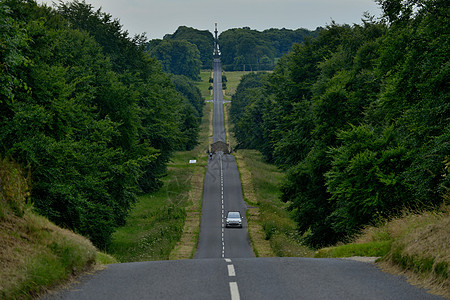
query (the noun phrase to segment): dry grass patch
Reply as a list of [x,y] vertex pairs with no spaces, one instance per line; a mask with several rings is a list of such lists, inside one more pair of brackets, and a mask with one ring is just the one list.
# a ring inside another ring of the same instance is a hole
[[93,266],[96,261],[96,249],[90,241],[70,231],[58,227],[43,217],[32,212],[32,208],[25,203],[29,194],[28,183],[20,166],[14,162],[4,159],[0,159],[0,270],[0,299],[14,299],[35,297],[53,287],[64,283],[73,276]]
[[36,296],[68,280],[72,277],[93,267],[96,260],[96,250],[90,241],[70,231],[58,227],[43,217],[34,214],[28,210],[23,218],[12,216],[5,218],[0,225],[0,238],[2,245],[0,249],[0,292],[0,298],[26,298]]
[[450,207],[448,206],[438,212],[427,212],[419,214],[409,214],[403,217],[394,220],[381,227],[378,232],[375,230],[375,236],[378,234],[384,235],[388,234],[393,241],[391,249],[382,264],[384,269],[399,274],[406,275],[410,282],[431,290],[435,294],[442,295],[450,299]]

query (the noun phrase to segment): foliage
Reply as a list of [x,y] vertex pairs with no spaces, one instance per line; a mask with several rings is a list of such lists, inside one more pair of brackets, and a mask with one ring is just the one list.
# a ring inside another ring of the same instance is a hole
[[378,1],[385,10],[385,19],[378,21],[366,15],[361,25],[338,25],[333,23],[320,31],[318,37],[294,46],[291,52],[280,59],[273,73],[264,79],[253,77],[255,88],[250,88],[250,79],[243,80],[240,90],[248,92],[237,94],[231,110],[235,124],[234,132],[240,146],[260,149],[266,158],[287,171],[287,176],[282,186],[282,199],[289,204],[300,231],[312,247],[324,246],[348,239],[366,225],[395,216],[405,207],[420,208],[432,208],[441,203],[449,188],[449,180],[445,175],[450,143],[449,128],[450,103],[448,93],[449,56],[449,35],[448,8],[445,1],[387,1]]
[[[245,27],[226,30],[219,35],[219,44],[222,50],[222,68],[227,71],[249,71],[272,70],[278,58],[289,52],[294,44],[301,43],[308,37],[316,36],[321,28],[311,31],[301,28],[296,30],[284,29],[270,29],[262,32]],[[146,45],[148,51],[162,63],[166,72],[185,75],[195,80],[199,80],[197,68],[212,69],[212,56],[214,45],[214,38],[211,32],[199,30],[181,25],[173,34],[166,34],[162,40],[156,39],[149,41]],[[188,66],[195,69],[189,71]],[[195,53],[197,48],[199,56]]]
[[170,77],[162,72],[160,64],[146,53],[144,46],[145,36],[128,37],[118,20],[84,2],[59,3],[56,8],[39,5],[33,1],[17,0],[5,0],[0,7],[3,28],[1,32],[0,115],[0,153],[11,157],[29,167],[31,176],[31,199],[37,211],[57,223],[89,237],[95,245],[101,248],[107,247],[114,229],[124,224],[126,216],[136,200],[136,194],[142,191],[148,192],[159,188],[171,155],[177,149],[191,147],[196,140],[200,101],[195,91],[178,92]]
[[0,221],[4,221],[10,213],[21,218],[25,213],[27,197],[29,197],[29,181],[26,177],[22,168],[16,163],[8,159],[0,158]]
[[289,52],[294,44],[303,42],[306,37],[315,36],[320,29],[315,31],[311,31],[304,29],[291,30],[287,29],[271,29],[263,31],[252,30],[246,26],[242,28],[236,28],[227,30],[221,33],[219,37],[219,44],[221,48],[222,56],[221,58],[224,70],[231,71],[248,71],[271,70],[274,68],[276,59]]
[[6,299],[29,298],[57,284],[88,267],[96,261],[96,250],[90,241],[69,231],[57,227],[46,219],[33,213],[27,200],[29,196],[30,187],[27,172],[17,163],[11,160],[1,158],[0,163],[0,241],[2,245],[0,252],[0,298]]
[[150,55],[160,61],[165,72],[171,73],[177,75],[184,75],[194,80],[200,80],[199,76],[201,67],[200,53],[196,45],[184,40],[175,40],[164,39],[155,46],[150,46],[149,51]]
[[211,32],[204,30],[199,30],[189,27],[183,26],[179,26],[177,30],[172,34],[168,34],[164,36],[164,39],[173,40],[184,40],[196,45],[200,53],[201,65],[203,69],[208,69],[212,68],[213,58],[212,54],[214,49],[214,38]]

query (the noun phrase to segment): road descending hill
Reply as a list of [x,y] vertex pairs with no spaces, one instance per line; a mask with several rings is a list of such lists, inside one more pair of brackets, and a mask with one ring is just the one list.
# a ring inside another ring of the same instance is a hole
[[[343,299],[347,300],[372,299],[442,299],[407,283],[403,278],[381,272],[374,264],[340,259],[284,258],[255,258],[250,246],[245,216],[242,228],[224,228],[224,213],[229,210],[240,210],[244,217],[246,206],[243,200],[239,175],[233,155],[217,152],[209,162],[204,187],[202,218],[198,248],[194,260],[160,261],[114,264],[99,273],[84,277],[81,282],[62,292],[48,297],[50,299],[171,299],[256,299]],[[216,58],[214,81],[214,141],[225,141],[221,84],[220,60]]]

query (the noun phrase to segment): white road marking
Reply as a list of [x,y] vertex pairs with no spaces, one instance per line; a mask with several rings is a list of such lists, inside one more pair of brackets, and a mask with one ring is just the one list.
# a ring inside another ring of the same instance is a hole
[[235,276],[236,276],[235,269],[234,270],[234,265],[230,264],[232,265],[227,265],[228,269],[228,274],[230,277]]
[[225,224],[224,216],[225,218],[224,209],[224,182],[222,156],[223,155],[219,155],[220,168],[221,188],[221,210],[222,232],[222,258],[226,257],[225,256],[225,252],[224,233],[224,228]]
[[231,263],[233,261],[231,259],[227,258],[225,258],[225,260],[227,263]]
[[230,282],[229,285],[230,286],[231,300],[240,300],[240,297],[237,282]]

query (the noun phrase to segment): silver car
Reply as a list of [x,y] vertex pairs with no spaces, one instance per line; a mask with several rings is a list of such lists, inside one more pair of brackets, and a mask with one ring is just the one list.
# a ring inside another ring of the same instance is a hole
[[242,228],[242,219],[241,215],[239,211],[229,211],[226,217],[226,227],[238,227]]

